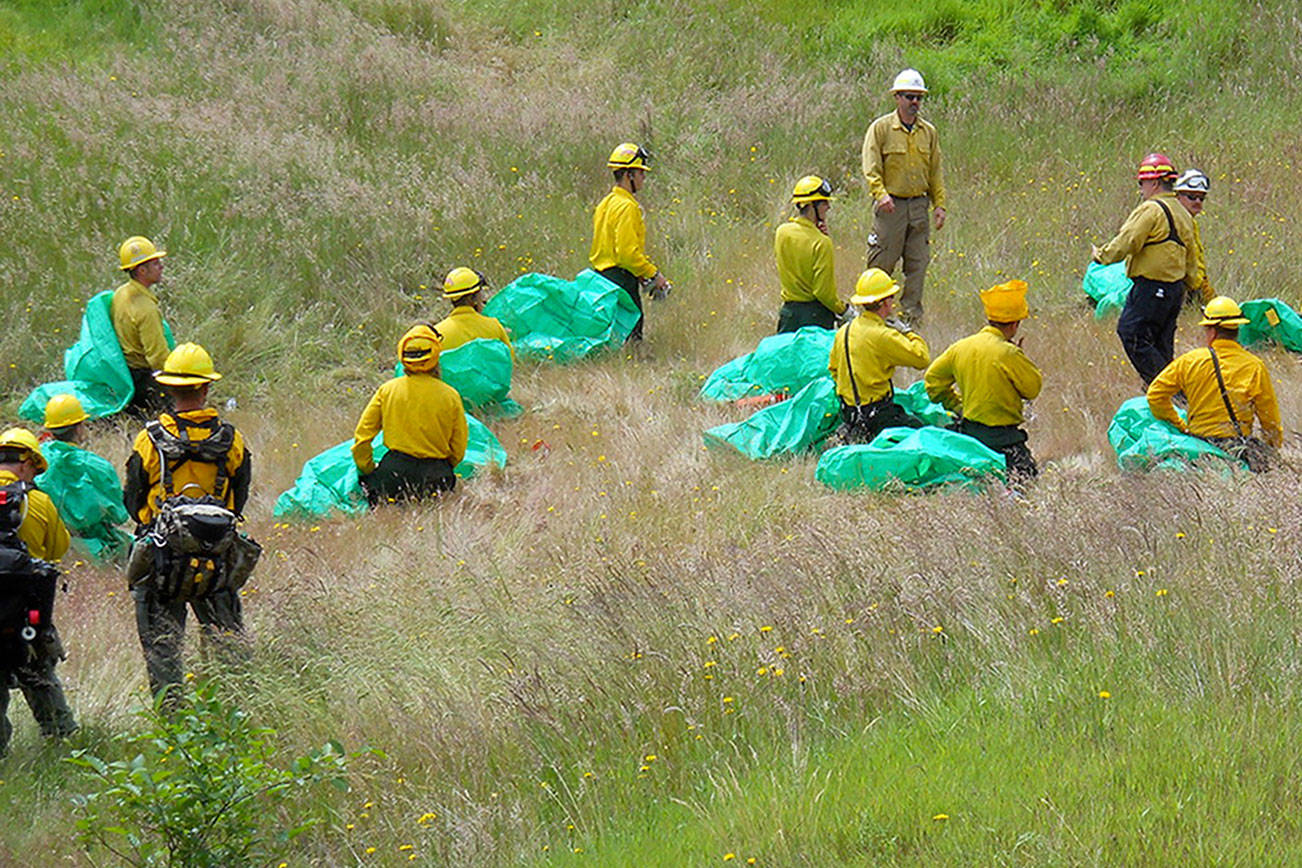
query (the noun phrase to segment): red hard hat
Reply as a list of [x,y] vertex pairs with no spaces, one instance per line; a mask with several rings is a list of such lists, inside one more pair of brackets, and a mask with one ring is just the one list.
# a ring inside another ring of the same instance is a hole
[[1137,174],[1138,180],[1160,180],[1175,179],[1177,173],[1171,160],[1163,153],[1153,152],[1144,157],[1139,166]]

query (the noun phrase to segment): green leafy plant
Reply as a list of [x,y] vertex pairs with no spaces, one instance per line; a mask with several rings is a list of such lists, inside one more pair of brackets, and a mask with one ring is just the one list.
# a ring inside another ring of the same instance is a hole
[[217,696],[212,684],[199,682],[188,688],[172,710],[158,704],[141,712],[148,728],[128,742],[137,753],[129,759],[108,761],[85,750],[75,751],[67,761],[83,769],[100,788],[76,799],[83,813],[77,821],[78,840],[92,855],[104,850],[131,866],[222,866],[254,864],[267,858],[270,843],[288,843],[315,822],[293,817],[294,798],[313,783],[327,782],[346,791],[346,753],[334,740],[312,753],[295,758],[285,769],[275,763],[272,749],[273,729],[256,726],[245,711]]

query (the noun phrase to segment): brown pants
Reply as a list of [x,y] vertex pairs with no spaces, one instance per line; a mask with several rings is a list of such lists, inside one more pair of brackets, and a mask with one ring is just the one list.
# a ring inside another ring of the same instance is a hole
[[923,313],[922,297],[926,269],[929,262],[930,200],[924,195],[907,199],[895,198],[895,210],[889,214],[876,210],[867,248],[867,267],[881,269],[889,274],[903,257],[904,284],[899,301],[905,318],[915,324],[921,320]]

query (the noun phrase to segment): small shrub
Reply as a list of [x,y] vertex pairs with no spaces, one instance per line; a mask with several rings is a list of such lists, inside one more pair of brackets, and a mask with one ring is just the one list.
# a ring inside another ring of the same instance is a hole
[[[273,763],[271,740],[276,731],[255,725],[244,711],[216,696],[211,684],[199,683],[188,691],[170,714],[157,705],[140,712],[149,726],[130,741],[135,757],[109,762],[84,750],[75,751],[67,761],[81,768],[100,786],[91,793],[77,798],[83,815],[77,819],[78,840],[92,856],[104,850],[131,866],[224,866],[253,864],[266,860],[268,846],[274,837],[282,843],[291,840],[314,823],[310,820],[287,821],[294,797],[311,783],[327,781],[340,789],[349,788],[344,773],[347,758],[339,744],[333,741],[282,768]],[[286,827],[272,830],[277,820]]]

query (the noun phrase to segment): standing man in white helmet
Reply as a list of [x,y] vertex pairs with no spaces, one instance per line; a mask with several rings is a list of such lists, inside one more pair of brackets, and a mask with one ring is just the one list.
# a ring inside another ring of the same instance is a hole
[[119,250],[120,269],[130,278],[114,292],[110,307],[112,323],[132,378],[134,390],[126,411],[145,421],[168,407],[167,398],[152,376],[154,372],[162,369],[170,351],[165,335],[162,318],[154,288],[163,276],[163,259],[167,254],[146,237],[133,236],[122,243]]
[[[1177,179],[1173,188],[1177,199],[1194,218],[1202,212],[1205,199],[1210,187],[1210,180],[1206,174],[1195,168],[1191,168],[1182,173]],[[1193,222],[1193,242],[1192,246],[1195,257],[1194,270],[1189,282],[1191,290],[1186,299],[1195,306],[1206,306],[1216,295],[1207,277],[1205,249],[1201,240],[1198,222],[1196,218]]]
[[939,139],[935,126],[919,117],[920,106],[928,92],[921,74],[912,68],[903,70],[895,79],[891,89],[897,109],[876,119],[866,131],[862,153],[863,169],[874,204],[873,227],[868,239],[867,267],[892,272],[897,262],[903,257],[904,286],[900,301],[905,317],[916,324],[923,315],[922,297],[926,269],[929,262],[930,212],[934,207],[934,226],[939,231],[946,219],[946,197],[942,177]]
[[798,181],[793,190],[792,201],[799,213],[778,227],[775,233],[775,253],[782,301],[776,333],[793,332],[804,326],[814,325],[829,329],[834,328],[836,317],[846,313],[847,304],[839,298],[835,282],[833,245],[827,231],[826,216],[830,205],[832,188],[828,181],[816,175],[808,175]]
[[[590,264],[594,270],[623,289],[641,312],[643,308],[639,285],[644,281],[651,283],[653,295],[667,293],[669,286],[667,279],[645,254],[645,227],[641,207],[635,196],[644,187],[650,155],[636,143],[626,142],[617,146],[608,158],[607,167],[613,171],[614,185],[611,191],[597,206],[593,220],[593,240],[590,252]],[[643,318],[640,317],[628,340],[642,341],[643,336]]]

